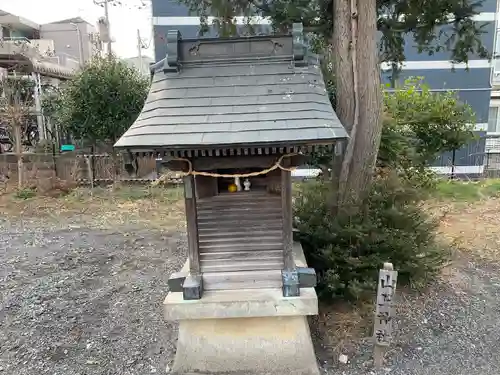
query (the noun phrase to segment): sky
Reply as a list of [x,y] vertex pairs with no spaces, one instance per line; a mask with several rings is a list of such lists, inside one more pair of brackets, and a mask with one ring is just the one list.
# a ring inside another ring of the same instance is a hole
[[[114,40],[112,49],[119,57],[132,57],[138,55],[137,42],[137,29],[140,30],[141,38],[149,48],[143,51],[143,55],[154,56],[153,47],[150,2],[146,0],[121,0],[123,6],[115,6],[109,5],[109,17],[111,29],[111,34]],[[104,8],[93,4],[93,0],[0,0],[0,9],[28,19],[37,23],[46,23],[79,16],[95,26],[98,18],[104,15]],[[146,2],[146,7],[140,10],[140,6]]]

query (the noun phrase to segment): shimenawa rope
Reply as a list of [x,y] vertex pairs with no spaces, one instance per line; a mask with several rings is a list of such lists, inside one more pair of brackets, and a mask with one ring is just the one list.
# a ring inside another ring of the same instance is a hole
[[[234,177],[244,178],[253,177],[266,174],[274,170],[279,169],[292,172],[296,169],[295,167],[289,168],[283,167],[281,164],[284,158],[294,156],[298,154],[295,153],[291,154],[287,154],[283,155],[277,160],[275,164],[268,168],[260,171],[253,172],[241,174],[223,174],[207,172],[193,170],[192,162],[189,159],[181,158],[170,159],[175,160],[184,161],[188,163],[189,168],[187,172],[181,172],[178,174],[182,177],[192,175],[196,175],[212,177],[219,178],[236,178]],[[152,185],[155,186],[165,181],[172,174],[166,173],[161,175],[158,179],[153,182]]]

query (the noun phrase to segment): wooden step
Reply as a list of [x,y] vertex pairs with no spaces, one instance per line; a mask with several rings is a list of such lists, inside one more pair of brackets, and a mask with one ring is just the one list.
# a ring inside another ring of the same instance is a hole
[[203,275],[203,286],[204,290],[226,290],[249,289],[278,288],[282,288],[282,281],[281,270],[262,270],[260,271],[241,271],[227,272],[205,273]]
[[282,258],[274,260],[234,260],[223,262],[225,263],[206,261],[200,260],[201,271],[204,273],[207,272],[220,272],[243,271],[272,270],[279,270],[283,269],[284,263]]
[[277,194],[272,194],[264,190],[258,191],[243,191],[232,193],[222,193],[208,199],[215,199],[215,200],[219,199],[223,200],[230,199],[235,200],[242,199],[242,200],[262,198],[280,198],[281,196]]
[[268,263],[283,264],[283,256],[267,256],[269,257],[255,258],[244,258],[222,259],[214,259],[206,258],[200,261],[203,266],[227,266],[229,267],[233,265],[248,264],[252,264],[256,267],[252,269],[258,270],[262,263],[263,264]]
[[255,237],[259,238],[264,236],[269,237],[277,238],[281,238],[283,234],[282,227],[274,230],[266,230],[262,231],[256,230],[248,230],[245,228],[237,228],[233,231],[225,231],[215,230],[199,229],[199,240],[200,242],[204,241],[219,240],[223,241],[227,239],[237,238],[244,237],[255,238]]
[[248,221],[241,220],[235,221],[237,220],[226,221],[222,222],[213,220],[207,221],[198,222],[198,226],[200,231],[210,230],[225,231],[240,231],[244,229],[245,231],[260,230],[278,230],[283,228],[282,220],[276,219],[274,220],[265,221],[247,220]]
[[243,215],[229,213],[225,213],[218,215],[198,215],[198,223],[209,223],[214,222],[225,223],[229,222],[234,223],[240,223],[243,225],[250,223],[248,222],[263,221],[272,221],[276,220],[281,221],[282,217],[281,212],[273,213],[274,212],[267,213],[263,213],[255,212],[255,213]]
[[282,233],[277,231],[277,234],[269,235],[266,233],[263,235],[258,234],[254,235],[251,233],[244,233],[240,235],[227,236],[219,237],[220,236],[207,238],[201,235],[199,237],[199,242],[200,246],[212,246],[223,245],[228,243],[232,243],[247,242],[256,244],[260,245],[265,243],[274,242],[282,242]]
[[[244,236],[249,238],[270,237],[278,239],[282,239],[283,236],[282,231],[282,226],[271,228],[266,227],[260,228],[250,228],[250,229],[238,227],[234,227],[199,229],[199,239],[204,241],[208,241],[212,240],[217,239],[231,238],[240,240]],[[277,232],[281,233],[278,236]]]
[[266,200],[276,200],[281,201],[281,195],[261,194],[222,194],[212,197],[202,198],[197,201],[202,202],[206,202],[229,201],[236,201],[240,202]]
[[233,259],[237,260],[241,259],[245,260],[256,259],[282,259],[283,255],[283,250],[253,250],[249,251],[236,251],[214,252],[206,252],[200,253],[200,260],[211,261],[215,261],[222,262],[225,260],[229,260],[229,261]]
[[281,205],[281,198],[271,198],[265,197],[261,198],[241,199],[216,199],[213,197],[199,200],[197,203],[198,206],[207,208],[212,207],[218,207],[226,205],[235,206],[243,205],[248,206],[258,206],[266,203],[278,205]]
[[241,213],[237,212],[229,211],[225,211],[218,213],[198,213],[198,220],[200,221],[215,220],[213,221],[220,220],[230,221],[233,220],[239,220],[254,221],[282,219],[282,215],[281,211],[261,210],[263,211],[258,211]]
[[228,242],[216,244],[210,244],[208,245],[204,244],[200,244],[199,249],[200,253],[228,252],[245,251],[270,250],[283,250],[283,244],[280,238],[275,240],[272,242],[257,243],[249,242]]
[[260,212],[265,211],[278,212],[282,212],[281,205],[277,205],[272,203],[264,203],[259,205],[245,205],[241,204],[235,205],[231,205],[225,204],[218,207],[210,207],[198,206],[197,209],[198,213],[218,214],[222,212],[237,212],[242,214],[247,213]]
[[241,215],[257,213],[265,212],[280,213],[282,212],[281,205],[269,204],[264,205],[257,205],[253,206],[243,205],[234,206],[234,207],[223,206],[215,208],[205,208],[202,206],[197,208],[198,215],[202,214],[206,215],[209,214],[216,215],[220,214],[233,213]]
[[[260,227],[251,227],[225,226],[217,226],[202,228],[200,226],[199,233],[199,238],[210,240],[216,238],[227,238],[229,237],[238,239],[243,240],[244,236],[250,238],[267,237],[280,238],[283,236],[274,234],[278,231],[282,232],[282,227],[281,223],[278,225],[268,223],[268,225],[264,225]],[[243,235],[240,235],[243,231],[247,232]]]

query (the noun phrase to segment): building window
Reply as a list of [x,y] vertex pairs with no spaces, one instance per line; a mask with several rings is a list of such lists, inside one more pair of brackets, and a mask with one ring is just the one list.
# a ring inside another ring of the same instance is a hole
[[496,40],[494,48],[492,61],[493,63],[493,83],[495,84],[499,84],[500,82],[500,29],[497,29],[495,33],[495,38]]
[[1,26],[1,29],[0,36],[4,38],[9,38],[11,37],[11,33],[10,29],[4,26]]
[[499,107],[490,107],[489,109],[488,124],[488,132],[500,132],[499,112]]

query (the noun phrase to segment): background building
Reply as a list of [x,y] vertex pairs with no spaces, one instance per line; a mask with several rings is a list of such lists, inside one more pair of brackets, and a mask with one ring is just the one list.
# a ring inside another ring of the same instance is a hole
[[54,46],[56,55],[63,59],[67,57],[77,58],[79,62],[83,63],[87,61],[96,54],[100,53],[101,48],[96,27],[79,17],[73,18],[40,25],[40,36],[45,39],[49,39],[54,41]]
[[496,22],[495,39],[493,54],[492,85],[493,87],[489,110],[488,127],[487,131],[489,137],[486,142],[486,149],[488,157],[488,162],[493,166],[498,166],[500,169],[500,26],[498,16]]
[[[100,53],[101,47],[98,34],[96,29],[93,25],[78,17],[45,24],[39,24],[19,16],[6,12],[0,10],[0,37],[5,42],[17,42],[24,41],[26,53],[38,53],[39,57],[50,61],[55,64],[73,69],[79,66],[96,54]],[[32,48],[32,52],[27,51]]]
[[153,58],[152,58],[148,56],[139,56],[135,57],[131,57],[123,59],[123,60],[128,66],[137,70],[142,74],[149,77],[150,75],[150,65],[154,62]]
[[[452,173],[451,165],[454,164],[453,173],[460,174],[466,174],[472,176],[483,171],[484,167],[485,139],[486,132],[500,132],[500,63],[493,64],[496,68],[492,69],[492,63],[486,59],[481,59],[477,56],[471,56],[468,69],[462,64],[453,66],[450,61],[450,54],[445,51],[438,52],[430,56],[426,54],[419,54],[411,37],[408,36],[405,51],[407,60],[403,67],[398,80],[402,81],[409,77],[423,77],[425,82],[429,84],[432,89],[437,91],[456,90],[461,100],[471,105],[476,113],[476,130],[482,138],[455,152],[445,154],[436,162],[435,169],[442,173]],[[155,50],[155,57],[157,61],[165,57],[166,52],[165,37],[168,30],[175,29],[179,30],[184,38],[195,38],[200,30],[199,19],[195,14],[190,14],[188,8],[174,0],[152,0],[152,9]],[[493,50],[496,42],[497,16],[497,0],[485,0],[482,5],[481,12],[475,17],[475,21],[484,25],[482,40],[485,46]],[[498,95],[493,102],[495,106],[490,111],[490,101],[492,90],[492,79],[498,86]],[[390,71],[382,67],[382,81],[388,83],[390,79]],[[259,30],[264,33],[269,30],[269,26],[264,21]],[[212,29],[206,36],[215,36],[216,32]],[[488,125],[488,117],[491,112],[490,125]]]
[[[71,78],[82,65],[95,54],[100,52],[99,39],[95,29],[92,25],[80,18],[69,19],[41,25],[19,16],[0,10],[0,76],[5,77],[10,75],[12,79],[27,80],[33,82],[33,95],[34,101],[27,132],[28,142],[33,147],[39,140],[54,137],[57,132],[44,118],[41,106],[41,97],[45,88],[49,86],[58,86],[61,82]],[[0,118],[0,147],[12,144],[8,136]]]

